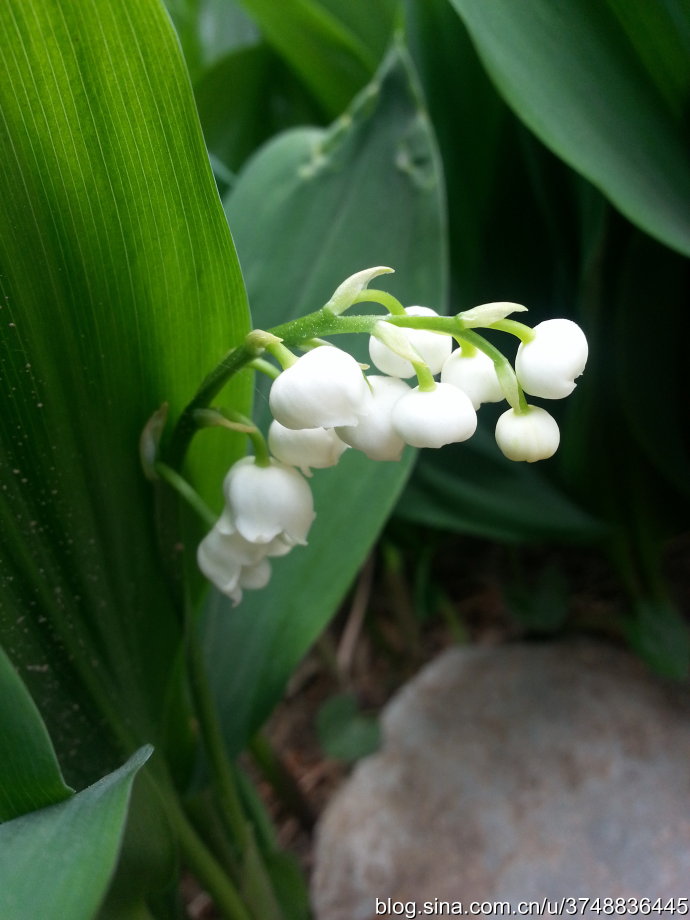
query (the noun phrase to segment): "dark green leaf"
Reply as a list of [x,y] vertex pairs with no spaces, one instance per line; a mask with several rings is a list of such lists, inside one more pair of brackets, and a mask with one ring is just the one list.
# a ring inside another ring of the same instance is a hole
[[31,917],[47,920],[90,920],[103,896],[115,863],[126,818],[129,796],[134,776],[150,755],[151,747],[140,750],[122,767],[66,801],[22,816],[0,826],[0,916],[5,920],[26,920]]
[[241,0],[242,4],[259,25],[266,39],[299,76],[330,117],[340,113],[357,91],[363,87],[376,68],[377,59],[354,33],[315,0],[283,0],[279,5],[271,0]]
[[[598,187],[626,217],[677,251],[690,255],[690,162],[682,124],[665,105],[656,80],[652,82],[645,68],[650,64],[650,54],[640,61],[638,41],[630,41],[631,33],[646,29],[646,17],[626,17],[626,32],[607,6],[598,0],[491,0],[451,0],[467,26],[483,60],[499,90],[518,115],[553,151]],[[680,16],[683,34],[687,34],[688,12]]]
[[[138,466],[138,434],[152,412],[166,400],[173,416],[188,401],[204,374],[247,327],[247,312],[241,276],[208,163],[185,67],[170,21],[156,0],[127,4],[114,0],[9,0],[0,6],[0,105],[1,193],[0,272],[4,401],[0,429],[2,547],[0,628],[7,653],[19,668],[47,722],[67,777],[87,783],[112,763],[106,735],[125,751],[165,735],[167,715],[184,727],[184,705],[177,689],[180,624],[163,572],[154,526],[154,497]],[[189,470],[203,491],[214,488],[239,447],[235,439],[209,437],[197,446]],[[249,395],[238,385],[234,404],[246,407]]]
[[395,512],[404,519],[440,528],[502,541],[517,542],[533,540],[589,541],[603,537],[605,526],[575,505],[540,473],[537,466],[509,461],[500,453],[491,434],[481,427],[469,442],[452,445],[439,452],[423,451],[412,478]]
[[64,783],[51,741],[41,717],[23,683],[0,647],[0,748],[0,822],[63,800],[72,794],[72,790]]
[[[228,54],[207,70],[195,84],[194,91],[206,142],[210,152],[232,171],[236,171],[256,148],[278,130],[312,121],[317,115],[316,108],[299,82],[275,53],[266,45],[261,43],[241,48]],[[235,181],[232,175],[230,185]]]

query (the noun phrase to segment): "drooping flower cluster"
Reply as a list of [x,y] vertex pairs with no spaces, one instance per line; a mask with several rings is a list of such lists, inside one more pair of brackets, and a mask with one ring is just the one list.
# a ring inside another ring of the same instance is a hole
[[262,466],[252,457],[245,457],[231,468],[223,483],[225,507],[220,518],[198,547],[197,560],[203,574],[236,604],[241,600],[242,590],[263,587],[268,582],[271,572],[269,558],[286,555],[295,545],[306,545],[306,538],[315,516],[311,491],[306,481],[297,470],[271,458]]
[[[378,373],[369,372],[345,351],[321,340],[303,342],[307,351],[298,357],[268,332],[267,350],[283,365],[270,388],[269,405],[274,418],[267,433],[270,455],[243,458],[229,472],[224,483],[225,511],[199,547],[198,560],[203,573],[237,604],[244,588],[262,587],[270,578],[270,558],[286,554],[295,545],[304,544],[315,514],[308,478],[312,470],[334,466],[349,446],[377,461],[398,461],[405,446],[436,448],[470,438],[477,428],[477,411],[482,404],[507,400],[511,407],[499,417],[495,432],[498,445],[508,459],[531,462],[550,457],[557,449],[560,437],[557,423],[545,409],[526,403],[524,393],[549,399],[563,398],[571,393],[587,359],[587,341],[581,329],[570,320],[558,319],[540,323],[533,329],[505,318],[523,306],[499,303],[479,307],[444,321],[430,307],[408,307],[382,318],[361,317],[368,322],[370,358]],[[347,279],[327,305],[336,317],[359,299],[367,281],[384,269],[372,269]],[[514,370],[501,352],[473,331],[482,326],[515,333],[521,339]],[[405,382],[416,374],[417,387]],[[389,298],[384,292],[366,292]]]

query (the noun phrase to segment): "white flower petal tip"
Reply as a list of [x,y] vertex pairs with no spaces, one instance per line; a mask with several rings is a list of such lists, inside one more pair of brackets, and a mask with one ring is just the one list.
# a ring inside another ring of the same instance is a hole
[[445,362],[441,371],[441,381],[457,387],[468,395],[475,409],[479,408],[481,404],[501,401],[505,398],[492,361],[486,354],[477,350],[470,356],[466,356],[461,348],[454,351]]
[[270,580],[271,574],[271,565],[267,558],[263,558],[253,565],[244,567],[241,572],[238,584],[241,589],[258,590],[266,586]]
[[392,409],[392,423],[394,428],[407,444],[417,447],[439,448],[447,444],[466,440],[474,434],[477,426],[477,415],[470,399],[463,391],[449,384],[440,383],[431,391],[422,391],[417,387],[398,400]]
[[223,593],[231,596],[237,586],[242,568],[242,563],[233,551],[228,535],[221,533],[217,528],[213,528],[200,543],[197,550],[197,561],[199,568],[206,578],[210,581]]
[[[422,329],[413,329],[402,327],[395,327],[404,335],[408,343],[419,356],[422,361],[428,365],[432,374],[438,374],[452,349],[452,338],[445,334]],[[374,336],[370,336],[369,351],[372,363],[384,374],[400,378],[411,378],[415,372],[411,362],[398,354]],[[405,313],[410,316],[438,316],[437,312],[429,308],[421,306],[406,307]]]
[[560,441],[560,434],[557,422],[548,412],[540,407],[528,406],[528,411],[517,414],[514,409],[509,409],[499,417],[495,432],[496,441],[503,454],[510,460],[532,462],[550,458],[557,451]]
[[271,452],[280,462],[299,468],[304,475],[311,476],[311,468],[320,469],[335,466],[348,445],[341,440],[333,429],[316,428],[302,429],[288,429],[275,419],[268,429],[268,445]]
[[584,332],[577,324],[567,319],[555,319],[545,321],[534,327],[535,336],[530,342],[521,344],[518,350],[515,365],[516,374],[523,389],[528,394],[550,399],[557,399],[566,397],[574,390],[576,378],[580,376],[584,370],[588,355],[588,344]]
[[355,426],[338,427],[337,433],[340,438],[352,447],[361,451],[372,460],[383,461],[399,461],[406,442],[395,430],[392,423],[392,409],[399,399],[410,392],[410,387],[399,378],[373,375],[367,378],[372,394],[372,401],[369,413]]
[[295,363],[282,372],[272,384],[269,401],[272,414],[283,426],[290,429],[333,428],[340,425],[356,424],[360,416],[366,414],[371,396],[360,367],[356,360],[346,352],[333,346],[323,344],[300,357]]
[[305,545],[308,532],[315,517],[311,489],[305,479],[293,468],[272,459],[268,466],[258,466],[252,457],[246,457],[236,463],[226,476],[223,487],[226,500],[235,528],[245,539],[253,543],[271,544],[278,536],[289,543]]

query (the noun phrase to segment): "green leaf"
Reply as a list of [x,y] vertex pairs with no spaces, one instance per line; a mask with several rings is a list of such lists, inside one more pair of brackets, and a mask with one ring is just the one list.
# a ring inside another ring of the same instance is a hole
[[439,452],[426,451],[422,453],[414,474],[396,509],[396,514],[405,520],[434,527],[501,541],[516,542],[542,540],[588,542],[602,537],[605,533],[604,525],[572,502],[543,475],[536,466],[509,461],[500,453],[491,434],[481,427],[468,443],[448,446]]
[[189,72],[194,84],[212,66],[232,51],[256,44],[259,38],[258,28],[235,0],[164,0],[180,40]]
[[[445,303],[446,273],[442,180],[435,143],[407,56],[397,49],[346,115],[327,130],[291,131],[266,147],[248,164],[226,206],[245,274],[256,325],[265,328],[320,307],[347,276],[372,265],[391,265],[397,273],[386,277],[386,287],[409,303],[426,303],[442,310]],[[218,595],[210,596],[204,643],[228,741],[233,750],[239,750],[277,702],[290,673],[334,612],[381,529],[408,473],[412,451],[399,464],[375,463],[353,450],[345,452],[337,468],[317,472],[312,480],[317,516],[306,548],[297,548],[287,558],[276,560],[269,588],[247,594],[237,611]],[[269,421],[264,398],[256,403],[264,422]],[[360,358],[366,354],[366,341],[357,342]]]
[[690,671],[690,632],[685,618],[673,603],[667,599],[641,596],[632,599],[632,614],[626,626],[627,637],[635,651],[658,673],[664,676],[678,680],[686,680]]
[[41,717],[23,683],[0,646],[0,751],[0,822],[63,800],[71,795],[72,791],[64,782],[51,741]]
[[195,83],[194,90],[202,126],[209,151],[231,170],[236,171],[257,147],[278,131],[294,125],[307,123],[317,117],[317,108],[299,82],[275,53],[264,42],[239,49],[228,54],[207,70]]
[[363,87],[376,68],[377,59],[355,33],[314,0],[283,0],[279,5],[270,0],[241,0],[242,4],[259,25],[266,39],[298,75],[330,116],[340,113],[357,91]]
[[25,920],[30,917],[45,920],[90,920],[104,894],[115,863],[126,818],[128,801],[134,776],[150,755],[152,748],[146,747],[134,754],[125,765],[66,801],[22,816],[0,826],[0,914],[4,920]]
[[[164,573],[154,526],[154,495],[140,470],[137,447],[140,430],[153,411],[167,400],[172,416],[188,401],[204,374],[247,328],[247,309],[241,276],[208,163],[185,67],[167,14],[155,0],[122,5],[118,0],[9,0],[0,6],[0,105],[1,193],[0,250],[3,376],[7,396],[0,421],[0,467],[3,471],[0,630],[7,653],[21,671],[48,725],[67,777],[82,785],[106,770],[112,756],[106,736],[124,751],[164,736],[173,705],[183,707],[170,683],[179,681],[180,622]],[[241,442],[210,437],[196,448],[188,470],[203,491],[214,490]],[[237,407],[248,406],[249,395],[240,382],[232,396]]]
[[[641,30],[647,29],[647,17],[627,17],[625,33],[609,8],[598,0],[524,0],[518,4],[508,0],[451,0],[464,21],[491,77],[513,110],[547,146],[600,189],[623,214],[653,236],[682,253],[690,255],[690,163],[681,120],[664,104],[658,81],[649,79],[650,54],[639,57]],[[679,11],[680,33],[687,37],[689,16]]]
[[327,756],[347,762],[353,762],[376,751],[380,744],[381,736],[379,724],[376,718],[362,714],[359,710],[356,699],[352,694],[342,694],[330,698],[320,708],[317,715],[316,724],[320,743]]

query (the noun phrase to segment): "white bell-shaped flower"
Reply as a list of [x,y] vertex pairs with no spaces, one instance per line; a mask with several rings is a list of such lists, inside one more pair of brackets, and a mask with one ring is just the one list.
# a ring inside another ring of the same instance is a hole
[[[432,374],[438,374],[452,349],[452,338],[445,334],[422,329],[416,329],[397,327],[405,336],[422,361],[428,365]],[[400,378],[414,377],[415,371],[410,361],[398,354],[374,336],[370,336],[369,353],[373,364],[384,374]],[[406,314],[412,316],[438,316],[437,312],[430,308],[419,306],[412,306],[405,309]]]
[[372,392],[372,401],[369,413],[359,421],[358,425],[341,427],[337,429],[338,436],[349,445],[363,452],[371,459],[381,461],[398,461],[406,443],[393,427],[392,418],[392,408],[401,397],[410,392],[410,387],[397,377],[371,375],[366,377]]
[[367,412],[371,395],[359,364],[350,354],[333,346],[325,345],[316,348],[300,357],[294,364],[283,371],[272,384],[269,400],[272,415],[285,427],[291,429],[326,428],[356,424],[359,418]]
[[567,319],[554,319],[539,323],[534,329],[535,336],[530,342],[521,344],[518,350],[515,365],[516,374],[523,389],[528,394],[550,399],[566,398],[576,387],[575,379],[583,373],[588,355],[588,344],[584,332],[577,324]]
[[392,422],[394,428],[407,444],[417,447],[428,447],[437,448],[447,444],[466,440],[475,432],[477,425],[477,415],[469,397],[458,388],[446,383],[438,383],[433,390],[426,391],[416,388],[400,398],[395,404],[392,411]]
[[252,457],[246,457],[234,464],[225,478],[223,487],[230,520],[240,535],[250,542],[267,544],[279,537],[288,544],[306,544],[306,537],[314,519],[313,498],[309,485],[297,470],[271,458],[269,466],[259,466]]
[[271,452],[282,463],[298,467],[305,476],[311,476],[311,468],[321,469],[335,466],[348,445],[341,440],[333,429],[316,428],[302,429],[288,429],[275,419],[268,429],[268,445]]
[[501,401],[504,397],[496,372],[493,361],[484,353],[476,349],[469,355],[464,354],[462,348],[457,348],[449,357],[444,364],[441,373],[441,381],[457,387],[468,395],[475,409],[479,408],[481,404]]
[[505,456],[510,460],[533,462],[551,457],[556,451],[560,442],[560,434],[558,425],[554,418],[543,408],[530,405],[526,411],[517,413],[514,409],[509,409],[499,417],[495,432],[497,444]]

